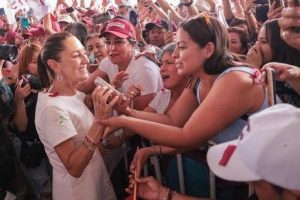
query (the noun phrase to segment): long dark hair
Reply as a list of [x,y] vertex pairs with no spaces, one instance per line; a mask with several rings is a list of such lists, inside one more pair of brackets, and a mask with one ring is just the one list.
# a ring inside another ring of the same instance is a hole
[[214,51],[211,57],[206,60],[204,64],[204,69],[207,74],[219,74],[231,67],[235,66],[233,59],[234,59],[227,47],[228,41],[228,34],[226,28],[222,25],[220,21],[214,17],[210,16],[199,16],[182,23],[179,27],[188,33],[192,40],[196,43],[201,47],[204,47],[208,42],[212,42],[214,45]]
[[38,72],[41,82],[43,88],[49,88],[53,81],[55,77],[55,73],[54,72],[50,67],[47,62],[49,59],[53,59],[57,61],[60,61],[60,53],[66,48],[63,43],[67,38],[74,37],[71,33],[65,32],[60,32],[54,34],[47,38],[42,47],[41,53],[39,54],[38,59]]
[[271,61],[285,63],[293,65],[300,67],[300,51],[290,46],[281,38],[280,33],[280,28],[278,22],[278,20],[272,20],[274,21],[266,22],[264,25],[266,29],[266,37],[271,47],[273,56],[273,60]]

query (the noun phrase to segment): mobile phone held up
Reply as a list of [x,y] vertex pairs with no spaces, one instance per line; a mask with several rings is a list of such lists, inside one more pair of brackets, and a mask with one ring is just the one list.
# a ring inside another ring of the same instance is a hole
[[94,16],[93,15],[93,20],[94,24],[99,24],[104,23],[109,21],[113,18],[112,14],[108,11]]
[[95,64],[96,62],[96,60],[94,52],[91,52],[88,58],[89,58],[89,63],[91,64]]
[[71,13],[75,10],[74,9],[73,7],[70,7],[66,8],[66,10],[67,13]]
[[29,19],[26,17],[21,17],[21,28],[24,29],[28,29],[30,25]]
[[97,87],[98,86],[104,87],[105,86],[112,90],[117,94],[115,95],[120,95],[122,94],[111,85],[105,81],[105,80],[100,77],[96,77],[95,81],[94,79],[94,83]]
[[257,21],[262,23],[266,21],[267,19],[268,21],[268,17],[267,14],[269,10],[269,5],[259,5],[261,6],[257,6],[256,9],[255,13]]
[[4,8],[0,8],[0,16],[5,16],[5,12]]
[[135,27],[138,23],[138,15],[136,11],[132,10],[129,12],[129,20]]

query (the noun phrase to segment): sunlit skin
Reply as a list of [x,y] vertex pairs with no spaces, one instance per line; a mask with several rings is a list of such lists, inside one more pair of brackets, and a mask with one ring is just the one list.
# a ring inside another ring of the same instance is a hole
[[202,67],[199,66],[203,66],[206,59],[205,54],[205,50],[202,48],[191,39],[188,33],[181,28],[177,31],[176,36],[176,40],[177,46],[173,54],[173,56],[176,60],[176,66],[178,70],[178,74],[183,75],[194,75],[199,74],[199,72],[203,71]]
[[255,44],[257,47],[261,49],[262,53],[262,63],[264,64],[271,61],[273,57],[272,52],[272,50],[268,40],[267,41],[266,32],[266,28],[263,26],[260,31],[258,36],[257,41]]
[[171,90],[177,88],[181,83],[186,81],[186,80],[185,76],[181,76],[177,73],[177,69],[175,65],[175,60],[170,52],[165,52],[162,57],[161,59],[161,63],[160,72],[163,82],[164,88]]
[[158,27],[156,27],[152,28],[149,32],[149,40],[150,44],[154,45],[158,47],[162,47],[164,44],[164,31],[163,29]]
[[90,53],[94,52],[95,57],[99,62],[107,56],[107,53],[105,45],[104,40],[103,38],[100,38],[97,36],[89,38],[86,43],[88,53],[90,54]]
[[78,39],[74,37],[70,37],[64,41],[64,46],[69,48],[67,48],[60,53],[60,57],[61,59],[58,63],[61,73],[66,81],[73,85],[75,85],[80,81],[86,80],[88,78],[89,74],[87,70],[88,60],[87,54],[84,48]]
[[232,53],[240,54],[242,53],[242,49],[241,49],[242,47],[239,35],[237,33],[233,32],[229,32],[228,34],[229,44],[229,48]]
[[128,65],[131,59],[132,55],[133,46],[127,39],[123,39],[118,37],[115,35],[108,33],[105,37],[105,42],[107,51],[109,58],[112,63],[117,65],[122,68],[126,68]]

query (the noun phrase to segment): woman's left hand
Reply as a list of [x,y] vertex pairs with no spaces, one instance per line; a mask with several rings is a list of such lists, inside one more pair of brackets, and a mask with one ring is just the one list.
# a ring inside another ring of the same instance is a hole
[[114,91],[109,89],[109,88],[104,86],[104,87],[99,86],[97,87],[96,87],[92,94],[93,101],[95,113],[95,118],[98,119],[105,119],[111,116],[113,107],[117,102],[120,96],[114,95]]

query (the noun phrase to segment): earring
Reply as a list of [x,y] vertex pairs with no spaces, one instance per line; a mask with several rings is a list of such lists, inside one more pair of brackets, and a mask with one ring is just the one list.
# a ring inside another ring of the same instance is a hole
[[63,79],[62,73],[61,75],[60,73],[56,75],[56,80],[60,81],[64,80]]

